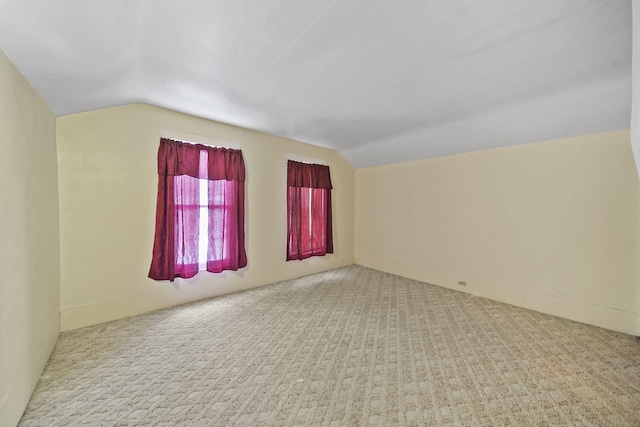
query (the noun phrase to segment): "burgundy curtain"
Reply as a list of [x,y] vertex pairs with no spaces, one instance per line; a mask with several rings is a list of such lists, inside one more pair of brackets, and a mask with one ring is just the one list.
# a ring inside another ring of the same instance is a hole
[[156,280],[172,280],[176,277],[190,278],[198,273],[198,245],[200,210],[199,192],[201,179],[207,179],[209,221],[208,230],[207,270],[213,272],[243,268],[247,263],[244,241],[244,188],[245,170],[241,151],[195,144],[190,144],[163,138],[158,151],[158,192],[156,216],[156,226],[152,260],[149,277]]
[[287,199],[288,211],[288,227],[287,260],[299,260],[315,256],[321,256],[327,253],[333,253],[331,193],[332,188],[329,167],[325,165],[303,163],[289,160],[287,181],[288,189]]

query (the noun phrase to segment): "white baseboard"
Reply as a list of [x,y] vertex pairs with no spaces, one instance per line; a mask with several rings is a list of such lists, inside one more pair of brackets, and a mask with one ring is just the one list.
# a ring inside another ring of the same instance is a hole
[[370,262],[357,258],[356,264],[404,277],[459,291],[528,309],[632,335],[640,337],[640,313],[632,312],[613,307],[604,306],[593,302],[581,300],[560,295],[553,295],[520,288],[513,286],[475,281],[467,281],[465,286],[459,285],[457,279],[437,276],[418,268],[381,261]]

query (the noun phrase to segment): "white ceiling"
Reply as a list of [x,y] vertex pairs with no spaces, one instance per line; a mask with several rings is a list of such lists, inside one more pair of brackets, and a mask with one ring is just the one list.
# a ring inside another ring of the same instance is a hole
[[0,0],[0,46],[58,116],[133,102],[144,102],[341,151],[356,168],[570,136],[629,128],[631,100],[631,0],[166,0]]

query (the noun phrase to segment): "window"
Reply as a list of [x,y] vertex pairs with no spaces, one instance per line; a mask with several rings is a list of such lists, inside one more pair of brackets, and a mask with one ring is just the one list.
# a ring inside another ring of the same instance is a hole
[[287,206],[288,222],[287,261],[304,259],[314,256],[323,256],[329,253],[333,253],[332,230],[331,191],[332,187],[329,166],[299,162],[288,160],[288,180]]
[[206,264],[208,248],[208,225],[209,209],[207,197],[207,180],[203,179],[199,179],[199,212],[200,216],[199,225],[198,242],[199,246],[198,255],[199,270],[206,269]]
[[[231,206],[226,206],[224,202],[224,181],[215,181],[183,175],[176,178],[176,189],[184,188],[197,187],[195,198],[191,207],[185,196],[179,191],[174,192],[176,210],[181,221],[189,221],[190,209],[194,210],[193,214],[197,214],[198,219],[194,229],[190,231],[197,236],[198,249],[196,258],[199,270],[206,270],[207,260],[215,260],[222,261],[230,255],[224,252],[224,245],[217,244],[224,240],[221,226],[209,228],[209,224],[222,224],[230,214]],[[209,203],[209,183],[211,183],[212,196],[212,203]],[[183,241],[183,237],[178,235],[177,242]],[[211,240],[208,238],[212,232]],[[187,183],[192,179],[193,183]],[[186,253],[179,250],[178,253]],[[212,251],[208,251],[211,246]]]
[[244,164],[241,151],[180,142],[162,138],[158,154],[158,196],[156,216],[156,230],[151,268],[148,276],[157,280],[172,280],[176,277],[191,278],[202,268],[210,272],[220,272],[226,270],[237,270],[247,265],[244,241]]

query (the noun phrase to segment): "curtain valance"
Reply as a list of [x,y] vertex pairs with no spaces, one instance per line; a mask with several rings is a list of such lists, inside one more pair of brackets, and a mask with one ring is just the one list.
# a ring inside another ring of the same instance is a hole
[[[211,180],[245,181],[245,169],[241,150],[208,146],[200,144],[191,144],[164,138],[160,142],[160,147],[158,153],[158,174],[162,176],[177,176],[184,175]],[[206,169],[208,173],[206,177],[202,176],[199,159],[202,151],[207,151],[207,162]]]
[[294,187],[319,188],[328,189],[332,189],[329,166],[316,164],[312,164],[288,160],[288,168],[287,187]]

